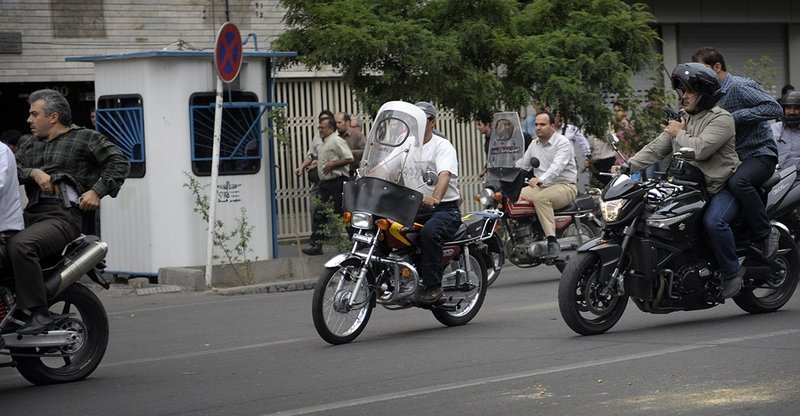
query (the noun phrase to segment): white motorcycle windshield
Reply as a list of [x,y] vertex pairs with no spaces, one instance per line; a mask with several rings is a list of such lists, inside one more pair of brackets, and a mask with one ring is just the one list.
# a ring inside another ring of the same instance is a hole
[[405,178],[411,175],[416,162],[420,158],[426,120],[424,112],[413,104],[397,101],[385,103],[378,112],[369,135],[364,157],[360,167],[363,176],[380,178],[398,184],[402,184]]
[[516,112],[503,112],[494,114],[492,130],[490,138],[487,159],[487,168],[511,168],[515,167],[517,162],[523,158],[525,151],[524,142],[519,116]]

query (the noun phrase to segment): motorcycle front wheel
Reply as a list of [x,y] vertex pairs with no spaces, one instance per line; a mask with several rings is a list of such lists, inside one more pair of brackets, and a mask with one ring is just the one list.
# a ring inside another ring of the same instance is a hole
[[[479,256],[475,256],[471,254],[467,257],[470,262],[470,272],[467,274],[466,279],[461,285],[462,289],[455,288],[453,292],[445,291],[444,297],[454,293],[454,299],[453,305],[448,305],[447,301],[444,306],[456,306],[456,310],[438,309],[433,308],[432,312],[435,318],[441,323],[448,326],[455,326],[464,325],[473,319],[479,311],[484,301],[488,285],[487,282],[487,270],[486,266]],[[455,268],[459,267],[466,270],[463,253],[457,261],[453,261],[445,267],[444,274],[448,274]]]
[[74,343],[67,346],[56,347],[22,348],[11,349],[11,354],[15,361],[18,372],[28,381],[37,385],[45,385],[77,381],[86,378],[96,369],[103,357],[107,347],[109,334],[109,326],[106,312],[101,302],[91,290],[79,283],[74,283],[51,301],[50,311],[67,317],[61,320],[57,330],[75,331],[77,337]]
[[[355,293],[358,276],[361,266],[361,262],[354,259],[345,261],[337,267],[327,268],[320,277],[314,289],[312,308],[312,314],[314,325],[319,335],[326,341],[332,344],[337,345],[351,342],[363,331],[371,315],[373,307],[371,294],[366,281]],[[351,298],[356,300],[350,305]]]
[[[800,254],[793,238],[788,234],[782,232],[779,241],[779,248],[774,260],[781,266],[776,270],[772,270],[767,276],[746,276],[747,280],[751,277],[755,285],[746,284],[739,293],[732,299],[740,308],[749,313],[766,313],[776,311],[789,301],[796,289],[800,275]],[[745,263],[745,268],[749,264]]]
[[578,253],[576,257],[567,264],[559,282],[558,297],[560,312],[566,324],[575,332],[582,335],[594,335],[606,332],[616,324],[621,317],[627,305],[628,295],[618,296],[610,293],[602,294],[603,286],[599,280],[600,274],[600,259],[593,253]]

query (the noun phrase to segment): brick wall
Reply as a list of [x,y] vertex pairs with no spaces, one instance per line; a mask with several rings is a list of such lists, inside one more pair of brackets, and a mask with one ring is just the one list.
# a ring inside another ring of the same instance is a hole
[[[105,54],[172,48],[182,39],[184,48],[213,49],[216,32],[225,19],[225,0],[2,0],[0,4],[0,32],[20,32],[22,36],[22,54],[0,54],[0,83],[27,82],[93,81],[93,64],[65,62],[66,56]],[[244,37],[251,32],[256,34],[259,50],[268,50],[272,39],[283,30],[282,17],[284,12],[276,0],[252,1],[228,0],[230,20],[239,27]],[[253,51],[253,44],[251,40],[244,49]]]

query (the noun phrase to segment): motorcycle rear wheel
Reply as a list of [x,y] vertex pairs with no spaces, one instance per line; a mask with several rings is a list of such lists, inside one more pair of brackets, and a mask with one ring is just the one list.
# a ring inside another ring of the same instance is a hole
[[604,333],[613,327],[621,317],[627,305],[628,295],[618,296],[611,294],[601,295],[602,286],[599,281],[600,260],[595,254],[585,253],[578,253],[576,257],[568,263],[560,279],[558,291],[558,299],[560,312],[565,322],[572,330],[581,335],[594,335]]
[[[37,385],[45,385],[77,381],[86,378],[96,369],[103,357],[108,344],[109,328],[107,314],[101,302],[91,290],[79,283],[74,283],[50,302],[50,310],[63,315],[75,314],[62,322],[58,329],[73,330],[79,334],[79,339],[75,344],[69,347],[23,348],[11,349],[11,355],[15,358],[17,371],[28,381]],[[63,353],[64,357],[37,357],[29,355]],[[29,356],[19,356],[24,354]]]
[[[441,309],[433,309],[432,312],[435,318],[441,323],[447,326],[456,326],[465,325],[475,317],[479,311],[484,301],[488,285],[487,282],[487,268],[480,256],[475,256],[470,253],[469,258],[471,271],[468,276],[468,284],[475,286],[468,293],[465,300],[461,302],[459,309],[452,311]],[[450,273],[452,267],[457,267],[456,261],[452,261],[445,269],[444,274]],[[458,259],[463,259],[463,253]],[[457,292],[459,295],[465,292]],[[445,292],[446,297],[449,292]]]
[[366,281],[356,295],[356,303],[349,305],[349,300],[354,296],[353,292],[362,263],[356,260],[347,260],[337,267],[326,268],[315,286],[312,303],[312,315],[315,328],[320,336],[326,341],[334,345],[344,344],[353,341],[362,332],[370,318],[373,309],[372,294]]
[[756,280],[764,283],[757,287],[743,287],[739,294],[732,299],[743,310],[752,314],[774,312],[787,303],[791,298],[798,284],[800,277],[800,256],[793,238],[787,234],[781,233],[778,252],[774,260],[781,265],[782,271],[774,272],[768,276]]

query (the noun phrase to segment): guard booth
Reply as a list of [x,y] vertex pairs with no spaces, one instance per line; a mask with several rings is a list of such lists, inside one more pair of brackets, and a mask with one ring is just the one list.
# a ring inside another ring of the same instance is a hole
[[[192,176],[203,186],[201,195],[208,195],[211,169],[217,76],[213,60],[213,51],[151,51],[109,55],[69,57],[67,61],[92,62],[95,67],[95,92],[97,129],[118,144],[131,161],[131,172],[117,198],[104,198],[101,203],[101,236],[109,244],[108,273],[135,276],[155,276],[162,267],[202,266],[206,263],[207,222],[196,211],[196,201],[188,185]],[[225,231],[232,229],[244,210],[247,223],[253,227],[248,258],[273,259],[277,252],[274,163],[273,146],[269,143],[267,111],[282,104],[272,102],[272,58],[294,56],[294,52],[244,52],[239,78],[226,86],[224,94],[216,217],[223,222]]]

